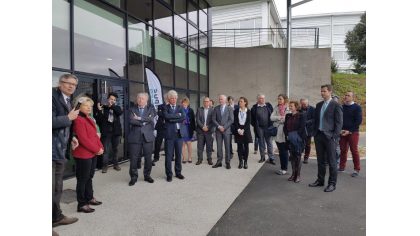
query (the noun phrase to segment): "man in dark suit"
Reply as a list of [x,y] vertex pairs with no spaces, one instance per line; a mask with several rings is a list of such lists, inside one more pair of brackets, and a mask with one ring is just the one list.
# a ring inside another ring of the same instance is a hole
[[215,124],[216,130],[217,156],[217,161],[213,168],[221,167],[223,158],[223,143],[225,148],[225,160],[226,168],[229,169],[231,168],[230,164],[231,154],[230,146],[231,138],[231,126],[234,120],[232,107],[226,105],[227,99],[225,95],[219,95],[219,103],[221,104],[214,108],[212,119],[214,126]]
[[[239,109],[239,105],[237,104],[235,104],[235,100],[233,96],[228,96],[227,99],[228,105],[233,108],[233,112],[234,111],[237,109]],[[230,150],[230,151],[232,157],[234,153],[233,152],[232,144],[233,134],[231,133]]]
[[186,116],[184,111],[181,106],[176,104],[178,96],[177,92],[174,90],[170,90],[167,95],[168,99],[168,104],[164,108],[163,112],[163,116],[165,120],[165,170],[168,182],[171,182],[173,174],[172,169],[172,159],[175,153],[175,177],[181,179],[186,178],[181,174],[182,168],[181,160],[182,156],[182,138],[189,135],[181,130],[186,128],[183,122]]
[[311,149],[311,139],[313,135],[312,133],[313,131],[313,126],[315,109],[314,107],[309,105],[309,102],[307,98],[302,98],[301,100],[300,98],[300,103],[301,107],[300,112],[305,114],[306,119],[305,130],[306,139],[305,141],[304,158],[303,163],[307,165],[308,161]]
[[98,124],[99,124],[101,133],[101,141],[104,147],[104,151],[102,165],[102,173],[107,173],[109,159],[111,159],[113,166],[114,170],[120,171],[121,169],[118,164],[118,159],[117,155],[118,151],[118,147],[122,134],[122,130],[121,126],[120,117],[123,112],[120,106],[116,105],[117,94],[112,92],[107,95],[108,100],[108,104],[101,105],[100,103],[97,104],[98,110],[96,115]]
[[130,110],[130,131],[128,136],[128,140],[130,156],[130,170],[129,172],[131,179],[128,186],[134,185],[137,181],[138,175],[138,162],[141,161],[141,156],[144,156],[145,161],[143,173],[145,181],[151,183],[155,182],[150,175],[152,168],[152,162],[153,144],[155,139],[154,132],[154,118],[156,114],[154,106],[147,104],[149,97],[147,93],[139,93],[137,96],[137,106],[131,107]]
[[204,145],[206,145],[207,160],[209,165],[213,165],[211,154],[212,154],[213,144],[213,135],[215,127],[212,121],[213,108],[210,107],[210,101],[209,97],[205,97],[203,101],[203,107],[200,107],[197,111],[196,117],[197,127],[197,152],[198,160],[196,165],[200,165],[203,159],[203,155]]
[[[78,219],[74,217],[68,217],[63,215],[60,206],[63,184],[63,177],[66,161],[66,155],[70,138],[70,136],[72,121],[76,119],[80,111],[72,108],[71,98],[78,84],[78,78],[71,74],[63,74],[59,79],[59,85],[57,88],[53,88],[52,93],[52,221],[53,227],[61,225],[71,224],[77,221]],[[73,149],[79,144],[75,138],[72,142]]]
[[158,106],[157,111],[158,119],[156,125],[155,124],[155,129],[157,133],[154,146],[154,154],[153,163],[159,161],[159,155],[161,148],[162,143],[165,135],[165,120],[163,116],[163,111],[165,107],[167,104],[167,96],[165,93],[165,103]]
[[332,87],[330,84],[321,86],[321,94],[323,101],[319,102],[316,106],[314,120],[314,137],[317,156],[318,171],[317,180],[313,183],[309,184],[310,187],[324,186],[324,179],[326,172],[326,162],[329,166],[329,173],[328,186],[323,190],[326,192],[333,192],[336,188],[337,174],[336,153],[335,153],[343,123],[343,112],[340,104],[332,100]]

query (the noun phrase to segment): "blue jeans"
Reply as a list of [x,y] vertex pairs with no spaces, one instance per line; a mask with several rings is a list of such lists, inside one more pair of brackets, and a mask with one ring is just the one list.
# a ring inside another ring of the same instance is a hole
[[274,160],[273,149],[272,141],[272,137],[266,132],[265,131],[266,128],[262,127],[257,127],[256,129],[258,137],[261,160],[265,158],[265,153],[266,147],[267,145],[267,150],[268,156],[270,160]]

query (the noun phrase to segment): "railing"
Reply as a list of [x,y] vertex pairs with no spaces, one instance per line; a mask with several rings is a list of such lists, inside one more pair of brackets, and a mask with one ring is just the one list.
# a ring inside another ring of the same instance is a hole
[[[260,47],[260,46],[276,48],[287,48],[287,28],[257,28],[255,29],[214,29],[208,32],[211,39],[211,47]],[[319,28],[292,28],[292,47],[314,48],[318,48],[319,44]]]

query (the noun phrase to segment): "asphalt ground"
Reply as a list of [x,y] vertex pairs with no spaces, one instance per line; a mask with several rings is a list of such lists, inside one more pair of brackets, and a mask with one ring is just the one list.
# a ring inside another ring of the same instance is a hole
[[348,161],[346,171],[338,174],[337,189],[330,193],[325,193],[321,187],[308,187],[309,183],[315,182],[317,171],[317,163],[315,159],[310,159],[309,164],[302,164],[301,183],[295,183],[287,180],[290,174],[281,176],[274,173],[278,166],[265,164],[211,230],[208,235],[212,236],[217,235],[241,236],[248,235],[309,235],[313,236],[340,235],[348,236],[366,235],[366,177],[365,173],[366,161],[361,161],[361,171],[359,176],[355,178],[350,176],[353,166],[352,161]]

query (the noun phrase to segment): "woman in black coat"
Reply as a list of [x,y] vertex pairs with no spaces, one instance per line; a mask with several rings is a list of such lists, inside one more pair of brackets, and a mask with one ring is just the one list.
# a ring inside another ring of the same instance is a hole
[[289,108],[292,113],[286,114],[285,121],[283,128],[284,133],[286,138],[286,144],[289,150],[289,158],[291,162],[292,168],[292,176],[290,176],[288,180],[296,183],[300,182],[301,158],[302,153],[304,150],[305,145],[304,140],[306,140],[305,133],[305,114],[299,112],[299,103],[296,101],[289,101]]
[[239,97],[239,109],[234,109],[234,115],[233,132],[238,151],[239,163],[238,169],[242,168],[246,169],[248,168],[247,163],[249,152],[249,143],[253,143],[250,126],[251,120],[251,111],[247,108],[248,104],[248,100],[244,97]]

